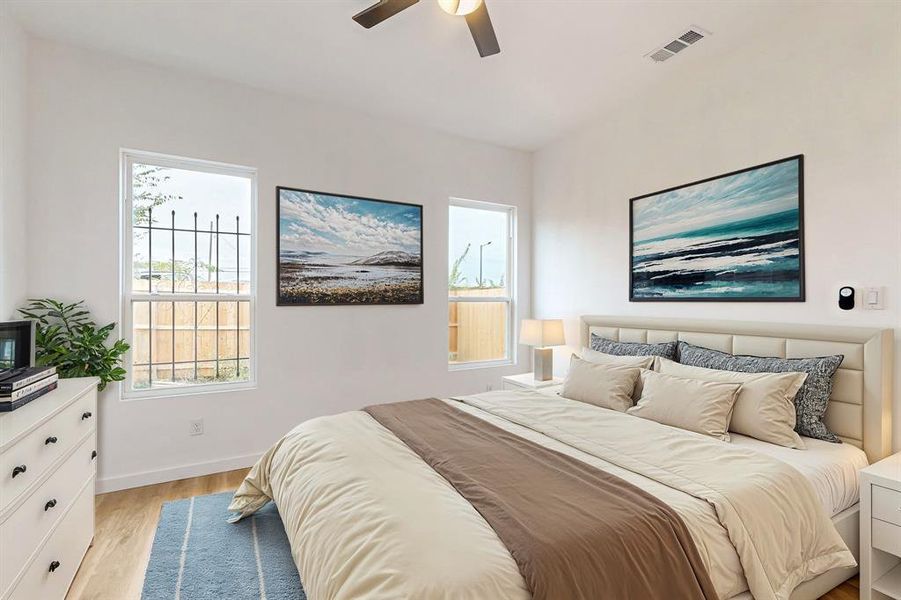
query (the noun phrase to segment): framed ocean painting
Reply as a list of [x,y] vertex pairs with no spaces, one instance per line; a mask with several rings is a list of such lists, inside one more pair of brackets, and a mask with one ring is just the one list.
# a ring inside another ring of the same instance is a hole
[[336,305],[423,304],[423,222],[421,205],[402,203],[283,187],[278,187],[277,260],[277,302],[278,306],[295,305]]
[[803,155],[798,155],[630,199],[630,301],[744,301],[799,302],[805,300],[803,238]]

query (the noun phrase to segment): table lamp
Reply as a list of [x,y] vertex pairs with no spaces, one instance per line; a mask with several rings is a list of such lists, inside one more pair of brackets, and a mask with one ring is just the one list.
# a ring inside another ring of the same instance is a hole
[[533,369],[533,376],[536,381],[547,381],[553,379],[553,355],[550,346],[565,345],[563,322],[559,319],[534,320],[525,319],[521,321],[521,326],[519,344],[535,347],[533,353],[534,362]]

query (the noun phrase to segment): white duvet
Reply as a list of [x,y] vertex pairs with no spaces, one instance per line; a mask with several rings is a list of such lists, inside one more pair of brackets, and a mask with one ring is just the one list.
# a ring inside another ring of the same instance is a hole
[[[273,499],[280,510],[307,596],[312,599],[399,598],[530,598],[513,558],[484,519],[444,480],[394,435],[362,411],[305,421],[262,456],[237,492],[231,508],[244,517]],[[543,445],[575,457],[633,483],[670,505],[686,523],[721,599],[749,590],[758,600],[787,599],[797,584],[833,568],[856,564],[804,476],[790,466],[766,454],[628,415],[569,400],[521,391],[503,391],[449,400],[454,406]]]
[[731,434],[731,444],[764,453],[790,465],[800,472],[811,484],[826,513],[833,517],[859,501],[859,472],[869,464],[866,454],[860,449],[848,443],[837,444],[821,440],[804,437],[805,450],[799,450],[776,445],[738,434]]

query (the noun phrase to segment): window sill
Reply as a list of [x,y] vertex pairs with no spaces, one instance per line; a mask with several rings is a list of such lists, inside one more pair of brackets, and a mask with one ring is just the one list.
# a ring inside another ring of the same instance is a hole
[[504,360],[470,362],[470,363],[448,364],[448,372],[463,371],[481,369],[504,367],[515,366],[516,362],[510,359],[502,359]]
[[179,397],[227,393],[252,390],[257,388],[256,380],[243,382],[214,384],[154,389],[150,390],[126,391],[124,383],[120,385],[120,401],[127,402],[145,400],[166,399]]

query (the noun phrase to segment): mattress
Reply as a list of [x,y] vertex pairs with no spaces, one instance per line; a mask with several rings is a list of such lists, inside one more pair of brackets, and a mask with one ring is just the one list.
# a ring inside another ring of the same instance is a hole
[[839,444],[803,437],[807,450],[792,449],[776,445],[738,434],[730,433],[733,444],[761,452],[788,464],[800,472],[811,482],[818,498],[827,514],[834,516],[858,502],[859,498],[859,471],[868,465],[867,455],[862,450],[848,443]]

